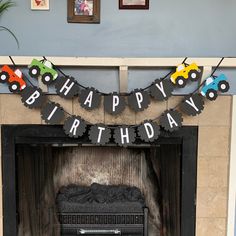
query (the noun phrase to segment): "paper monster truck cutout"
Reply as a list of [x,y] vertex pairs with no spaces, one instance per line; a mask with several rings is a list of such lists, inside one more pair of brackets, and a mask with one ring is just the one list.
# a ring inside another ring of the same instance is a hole
[[31,77],[36,78],[40,75],[42,76],[42,82],[47,85],[48,85],[54,80],[58,77],[58,74],[56,70],[54,70],[51,62],[47,60],[39,61],[35,59],[34,58],[29,66],[29,73]]
[[177,85],[180,89],[181,88],[185,87],[186,84],[188,79],[189,79],[192,81],[197,81],[200,77],[201,70],[199,68],[195,63],[190,64],[190,65],[184,63],[179,65],[178,65],[176,69],[176,72],[172,74],[170,78],[173,84]]
[[201,94],[211,101],[216,99],[218,95],[217,91],[218,92],[219,91],[223,93],[227,92],[229,89],[229,83],[227,82],[227,78],[224,74],[220,74],[218,77],[214,77],[214,76],[207,78],[204,85],[201,90]]
[[26,87],[26,83],[23,78],[22,73],[19,69],[16,69],[14,72],[9,66],[5,65],[1,68],[0,77],[0,82],[3,83],[8,83],[9,90],[12,92],[18,92],[22,90]]

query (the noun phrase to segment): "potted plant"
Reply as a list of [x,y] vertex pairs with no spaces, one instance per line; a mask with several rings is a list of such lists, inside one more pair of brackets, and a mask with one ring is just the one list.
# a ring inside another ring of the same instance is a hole
[[[5,0],[7,1],[0,0],[0,19],[4,13],[10,8],[16,5],[15,4],[14,2],[10,0]],[[10,33],[14,38],[16,41],[18,47],[19,49],[19,42],[18,40],[12,31],[6,27],[5,27],[1,25],[0,26],[0,31],[6,31]]]

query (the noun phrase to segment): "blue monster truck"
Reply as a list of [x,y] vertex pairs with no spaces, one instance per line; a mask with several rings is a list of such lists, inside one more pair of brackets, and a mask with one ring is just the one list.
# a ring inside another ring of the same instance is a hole
[[221,75],[217,76],[218,77],[212,76],[206,79],[204,86],[202,87],[201,94],[211,101],[216,99],[218,95],[218,91],[222,92],[223,93],[227,92],[229,89],[229,83],[227,82],[227,78],[224,74],[219,74]]

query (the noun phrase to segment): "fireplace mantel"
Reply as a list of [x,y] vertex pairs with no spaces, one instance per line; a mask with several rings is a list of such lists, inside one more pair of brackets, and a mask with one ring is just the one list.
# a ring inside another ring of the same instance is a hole
[[[191,125],[198,126],[199,139],[198,142],[198,160],[197,193],[196,206],[197,204],[196,225],[196,236],[226,235],[231,236],[234,230],[235,208],[235,172],[234,168],[235,158],[235,132],[235,95],[233,99],[230,96],[219,96],[216,102],[206,104],[206,108],[199,117],[192,117],[184,119],[184,125]],[[65,57],[47,57],[59,66],[86,67],[116,67],[119,69],[120,85],[120,92],[127,92],[128,71],[130,67],[138,67],[142,68],[157,67],[161,67],[165,68],[175,66],[183,61],[184,57],[176,58],[129,58]],[[155,117],[166,108],[171,108],[178,103],[181,96],[175,96],[163,104],[152,104],[150,109],[149,109],[138,116],[127,109],[124,114],[115,119],[104,113],[104,109],[100,108],[93,113],[86,112],[73,102],[63,101],[57,96],[51,96],[55,101],[59,100],[67,110],[74,114],[80,113],[92,123],[103,122],[109,124],[118,124],[121,122],[128,124],[132,124],[141,120],[147,117]],[[38,111],[32,111],[24,107],[17,95],[5,94],[0,94],[0,126],[8,124],[14,125],[21,124],[43,124]],[[204,73],[203,77],[209,75],[213,67],[217,65],[221,58],[188,58],[187,62],[194,61],[204,68]],[[29,65],[33,57],[43,59],[39,56],[13,56],[14,61],[21,66]],[[236,58],[225,58],[221,66],[229,68],[236,68]],[[5,64],[12,65],[9,56],[0,56],[0,65]],[[2,236],[2,221],[3,217],[1,203],[0,205],[0,235]],[[229,168],[231,175],[228,183]],[[219,204],[217,209],[213,203]],[[232,99],[234,108],[232,109]],[[229,151],[231,145],[231,154]],[[0,199],[2,198],[2,194],[0,194]],[[227,210],[227,202],[228,204],[228,213]],[[228,217],[228,225],[226,228],[227,222]],[[2,190],[2,182],[0,187]],[[212,136],[213,131],[215,135]]]
[[[182,62],[186,57],[150,58],[134,58],[96,57],[64,57],[48,56],[47,59],[53,62],[54,65],[66,67],[70,66],[75,67],[117,67],[119,70],[119,84],[120,92],[127,92],[128,84],[128,73],[129,67],[141,68],[156,67],[161,68],[174,67]],[[220,57],[202,58],[188,57],[186,62],[195,62],[199,66],[203,66],[203,79],[211,73],[213,67],[217,65],[221,59]],[[12,56],[16,65],[23,66],[28,66],[31,62],[33,58],[41,60],[43,56]],[[220,66],[220,67],[229,68],[236,68],[236,58],[229,58],[225,57]],[[0,65],[5,65],[3,64],[11,65],[13,64],[8,56],[0,56]],[[46,88],[41,85],[41,88],[45,91]]]

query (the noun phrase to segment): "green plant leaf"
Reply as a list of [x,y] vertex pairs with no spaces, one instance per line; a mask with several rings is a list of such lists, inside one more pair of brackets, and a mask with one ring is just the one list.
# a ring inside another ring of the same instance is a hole
[[13,1],[8,1],[4,2],[1,0],[0,1],[0,16],[6,11],[10,8],[16,5],[15,4]]

